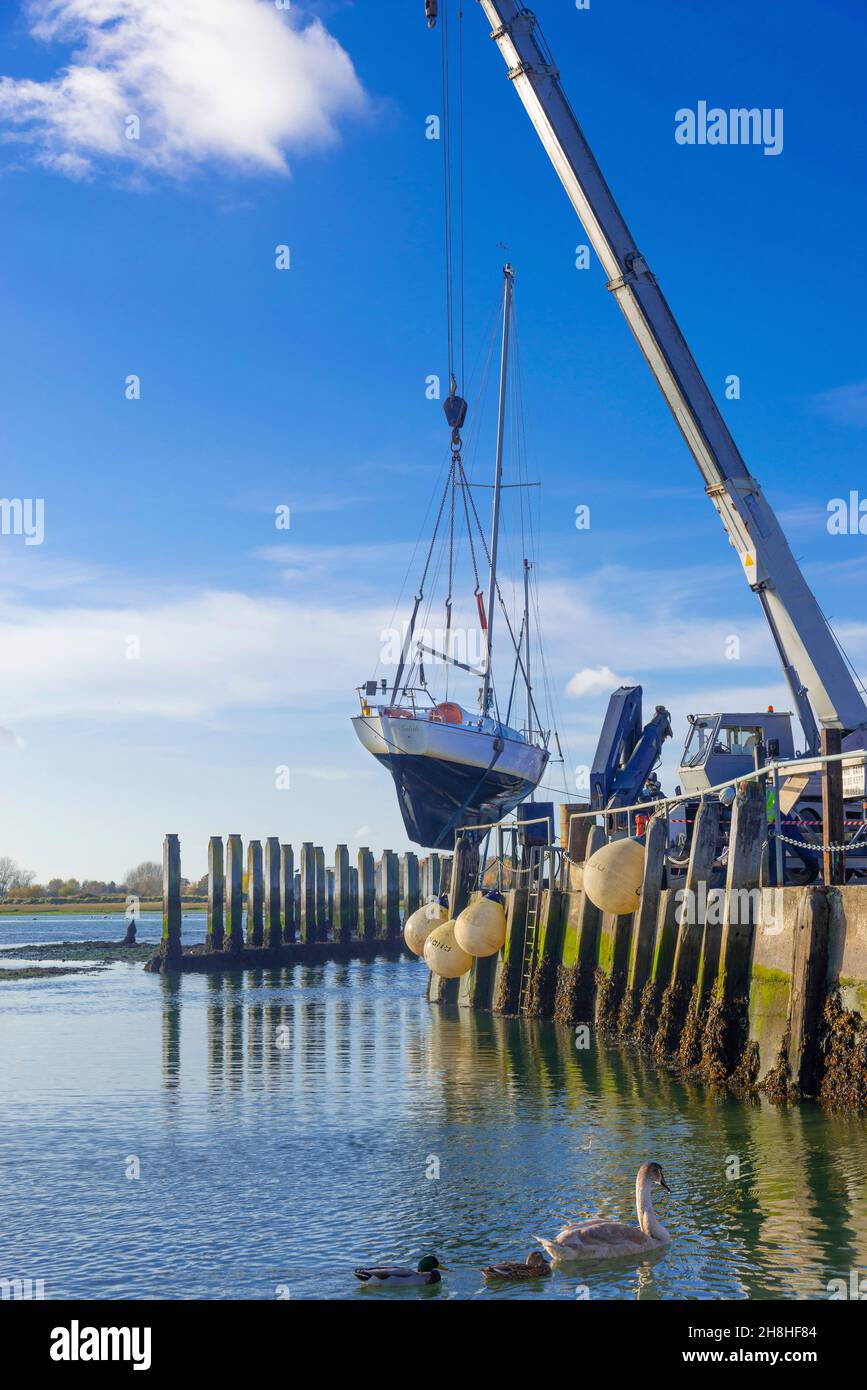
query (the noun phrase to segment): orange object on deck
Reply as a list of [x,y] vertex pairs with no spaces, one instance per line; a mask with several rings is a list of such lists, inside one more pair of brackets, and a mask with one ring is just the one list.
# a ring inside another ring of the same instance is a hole
[[463,715],[461,709],[457,704],[449,702],[445,702],[437,705],[430,716],[433,721],[456,725],[460,725],[463,721]]

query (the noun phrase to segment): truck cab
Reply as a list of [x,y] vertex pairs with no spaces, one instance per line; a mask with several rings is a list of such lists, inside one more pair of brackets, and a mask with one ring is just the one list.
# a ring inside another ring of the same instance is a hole
[[703,714],[688,716],[690,728],[679,767],[679,779],[683,792],[689,795],[700,795],[710,788],[752,771],[756,765],[756,748],[763,744],[765,760],[791,759],[795,756],[791,712],[779,713],[770,709],[763,713]]

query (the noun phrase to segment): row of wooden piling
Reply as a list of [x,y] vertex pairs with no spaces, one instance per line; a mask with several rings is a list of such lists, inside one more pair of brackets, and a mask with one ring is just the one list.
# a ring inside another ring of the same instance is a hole
[[[724,888],[710,888],[718,845],[720,802],[714,798],[703,801],[696,818],[685,882],[680,891],[664,885],[668,835],[664,814],[648,823],[643,883],[636,911],[628,915],[603,914],[581,887],[581,864],[550,857],[539,883],[520,883],[506,894],[507,938],[499,957],[478,960],[459,982],[430,977],[428,999],[499,1013],[544,1018],[635,1043],[652,1054],[657,1063],[704,1080],[733,1082],[790,1098],[818,1095],[836,1104],[844,1076],[852,1109],[867,1106],[867,1027],[859,1013],[843,1010],[838,999],[841,979],[859,1003],[867,994],[863,941],[867,919],[867,889],[810,887],[770,890],[779,922],[764,916],[769,899],[761,891],[768,839],[765,793],[757,781],[740,785],[732,810]],[[584,862],[605,842],[602,828],[585,822]],[[681,912],[684,901],[694,904],[694,913]]]
[[[420,860],[416,854],[384,850],[378,860],[368,846],[360,848],[354,865],[347,845],[339,843],[329,866],[323,847],[304,841],[296,858],[294,846],[275,837],[249,840],[245,848],[239,833],[210,838],[208,848],[208,891],[205,951],[226,964],[226,957],[238,957],[250,950],[277,950],[285,946],[400,940],[404,917],[441,892],[440,884],[448,884],[450,856],[432,854]],[[165,835],[163,854],[163,930],[160,957],[164,968],[183,967],[181,876],[181,845],[177,834]],[[201,968],[201,951],[196,967]]]

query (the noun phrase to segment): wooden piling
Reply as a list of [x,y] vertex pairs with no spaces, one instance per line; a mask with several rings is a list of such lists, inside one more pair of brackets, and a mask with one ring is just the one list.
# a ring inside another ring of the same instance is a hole
[[350,897],[350,910],[351,932],[355,934],[360,934],[359,903],[359,873],[357,868],[350,864],[349,869]]
[[181,872],[180,842],[177,834],[167,834],[164,839],[163,852],[163,920],[161,950],[162,969],[166,970],[174,967],[180,959],[182,952]]
[[316,846],[314,850],[315,898],[315,905],[316,939],[327,940],[329,925],[326,868],[324,851],[322,847]]
[[693,990],[697,981],[705,926],[708,886],[716,854],[721,810],[721,803],[715,797],[702,800],[694,822],[687,875],[680,908],[677,938],[670,980],[663,995],[656,1044],[659,1054],[664,1055],[677,1048]]
[[227,921],[227,943],[230,953],[240,953],[243,948],[243,853],[241,834],[230,834],[227,839],[227,878],[226,891]]
[[626,991],[624,1004],[629,1013],[628,1023],[637,1018],[643,993],[650,975],[664,872],[666,851],[668,840],[668,824],[666,815],[653,815],[648,827],[645,843],[645,863],[640,902],[634,914]]
[[719,1079],[731,1073],[743,1060],[748,1041],[750,976],[757,912],[756,902],[764,844],[767,832],[767,820],[764,788],[757,779],[739,785],[734,803],[729,838],[729,853],[719,966],[715,994],[709,1009],[702,1040],[702,1071],[711,1079]]
[[326,880],[326,937],[331,936],[333,930],[335,918],[335,874],[333,868],[326,868],[325,872]]
[[793,962],[788,1012],[787,1055],[790,1088],[794,1088],[799,1096],[813,1096],[818,1092],[820,1063],[820,1027],[824,1005],[828,970],[830,905],[827,889],[813,887],[804,891],[799,906],[793,944]]
[[[578,814],[590,810],[588,803],[563,803],[560,808],[560,839],[567,858],[574,865],[582,864],[585,858],[587,841],[593,824],[593,817]],[[568,873],[566,877],[567,887],[569,883]]]
[[352,909],[349,852],[346,844],[339,844],[335,849],[334,872],[334,927],[336,938],[341,941],[350,941],[354,925]]
[[375,864],[372,852],[368,847],[361,847],[358,854],[358,870],[359,934],[363,939],[370,940],[376,936],[376,903],[375,880]]
[[535,947],[535,954],[526,1009],[528,1016],[542,1018],[551,1016],[554,1010],[555,993],[557,985],[558,959],[561,954],[561,944],[565,911],[564,895],[554,883],[542,892]]
[[296,906],[295,885],[294,852],[291,844],[283,844],[280,848],[280,880],[281,884],[280,899],[281,917],[284,943],[291,943],[296,940],[297,910]]
[[266,943],[270,949],[278,949],[283,940],[283,929],[281,905],[281,847],[278,837],[267,837],[264,848],[264,908]]
[[517,1014],[519,1005],[523,952],[527,926],[527,914],[529,893],[527,887],[517,887],[508,892],[506,904],[506,937],[501,959],[496,963],[493,987],[493,1011],[500,1014]]
[[385,849],[383,853],[382,860],[383,888],[383,904],[382,935],[388,939],[399,938],[401,931],[400,908],[400,868],[398,856],[394,851]]
[[262,846],[260,840],[252,840],[248,842],[247,859],[247,926],[246,939],[248,945],[258,948],[264,944],[264,890]]
[[[602,914],[582,889],[571,891],[563,932],[555,1002],[555,1019],[569,1026],[593,1021],[595,1008],[595,978]],[[588,834],[584,856],[585,864],[606,841],[604,829],[600,826],[593,824]]]
[[209,950],[218,951],[223,949],[225,926],[225,880],[223,842],[221,836],[211,836],[209,840],[208,855],[208,897],[206,943]]
[[412,852],[406,852],[401,857],[400,869],[401,885],[401,893],[404,921],[420,906],[421,899],[420,888],[419,862],[416,854]]
[[314,845],[310,842],[303,842],[301,850],[300,862],[301,890],[300,913],[300,939],[304,944],[317,940],[316,895],[316,859]]

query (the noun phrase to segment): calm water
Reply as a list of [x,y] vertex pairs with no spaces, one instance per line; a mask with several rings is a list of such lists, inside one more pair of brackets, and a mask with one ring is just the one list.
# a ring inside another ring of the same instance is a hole
[[[442,1291],[421,1296],[493,1298],[478,1271],[489,1260],[526,1256],[534,1233],[554,1234],[561,1219],[600,1213],[630,1219],[635,1170],[644,1159],[660,1160],[674,1193],[657,1207],[675,1237],[672,1248],[638,1265],[557,1273],[545,1283],[499,1289],[500,1298],[575,1298],[580,1285],[605,1298],[826,1298],[827,1280],[867,1270],[867,1121],[734,1103],[661,1077],[627,1049],[576,1050],[568,1030],[431,1007],[423,1000],[424,968],[405,961],[166,980],[121,963],[101,974],[0,985],[0,1277],[44,1278],[47,1297],[274,1297],[279,1285],[294,1297],[395,1298],[359,1289],[349,1271],[364,1260],[413,1259],[432,1249],[451,1268]],[[0,942],[117,937],[121,922],[13,922],[0,922]],[[725,1178],[732,1154],[741,1159],[740,1181]],[[141,1162],[138,1180],[125,1176],[133,1155]]]

